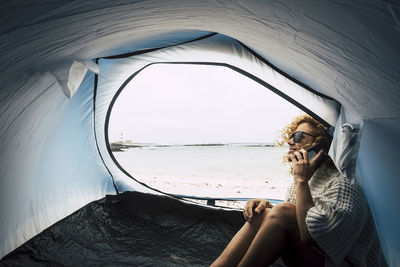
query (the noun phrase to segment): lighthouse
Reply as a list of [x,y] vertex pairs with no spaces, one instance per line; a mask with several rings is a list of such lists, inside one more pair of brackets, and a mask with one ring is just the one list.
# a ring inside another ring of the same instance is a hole
[[121,133],[120,136],[120,140],[117,142],[120,144],[124,144],[124,140],[123,133]]

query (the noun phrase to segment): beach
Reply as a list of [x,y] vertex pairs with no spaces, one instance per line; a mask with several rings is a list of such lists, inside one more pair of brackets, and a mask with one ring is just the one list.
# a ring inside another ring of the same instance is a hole
[[[182,145],[160,146],[143,146],[129,148],[119,152],[114,152],[114,156],[122,167],[136,179],[151,187],[166,193],[198,197],[221,198],[265,198],[283,200],[287,189],[292,179],[288,171],[288,165],[282,163],[282,155],[288,151],[286,147],[275,147],[269,144],[231,144],[213,145]],[[227,201],[220,202],[216,201],[216,205],[242,208],[246,202],[240,201]]]

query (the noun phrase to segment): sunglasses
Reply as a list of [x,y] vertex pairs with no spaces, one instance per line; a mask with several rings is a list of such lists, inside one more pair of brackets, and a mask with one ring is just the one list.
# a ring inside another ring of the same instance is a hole
[[293,139],[293,140],[295,143],[299,143],[302,139],[303,138],[303,134],[306,135],[308,135],[314,138],[316,138],[316,136],[312,135],[302,131],[298,131],[294,133],[290,136],[289,140],[290,139],[294,138]]

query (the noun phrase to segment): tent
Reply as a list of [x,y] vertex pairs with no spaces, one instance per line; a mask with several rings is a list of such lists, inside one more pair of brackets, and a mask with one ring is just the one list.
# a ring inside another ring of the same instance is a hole
[[[153,64],[209,64],[227,67],[253,79],[319,119],[328,126],[332,126],[334,138],[329,152],[339,170],[345,175],[357,177],[364,191],[373,215],[386,259],[392,267],[400,264],[399,217],[388,206],[399,201],[396,153],[400,145],[400,62],[400,22],[400,4],[391,0],[338,1],[292,0],[262,1],[209,1],[158,0],[142,1],[62,1],[23,1],[1,3],[0,45],[1,57],[0,103],[1,115],[0,142],[1,146],[0,177],[0,257],[4,257],[18,247],[58,222],[65,222],[68,216],[76,214],[87,204],[105,197],[112,202],[112,195],[133,192],[143,193],[140,199],[150,194],[164,195],[135,180],[118,165],[109,150],[107,131],[108,120],[113,104],[124,87],[140,71]],[[95,217],[96,212],[91,212],[87,217]]]

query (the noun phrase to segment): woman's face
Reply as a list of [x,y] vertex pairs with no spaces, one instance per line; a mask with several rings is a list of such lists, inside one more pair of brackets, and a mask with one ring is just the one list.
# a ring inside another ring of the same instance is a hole
[[[288,154],[292,154],[296,151],[301,149],[302,148],[306,149],[313,143],[314,139],[314,137],[310,136],[310,135],[314,135],[314,128],[308,123],[304,122],[304,123],[299,124],[295,131],[296,132],[301,131],[307,133],[302,135],[302,136],[301,140],[297,143],[294,142],[293,138],[289,139],[288,142],[289,146],[289,150]],[[309,135],[307,135],[307,134],[311,134]]]

